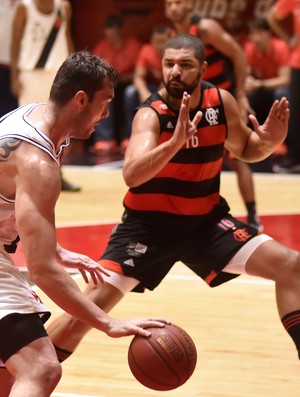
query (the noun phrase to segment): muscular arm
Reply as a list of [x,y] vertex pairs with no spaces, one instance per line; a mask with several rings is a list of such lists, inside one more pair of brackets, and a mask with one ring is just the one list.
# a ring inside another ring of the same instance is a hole
[[275,101],[264,124],[260,125],[254,115],[249,116],[253,125],[253,129],[248,128],[244,122],[240,118],[238,105],[230,93],[221,89],[221,93],[224,105],[228,128],[228,136],[225,144],[227,149],[233,153],[238,158],[247,162],[255,162],[263,160],[273,153],[276,147],[284,141],[286,137],[288,129],[288,123],[289,115],[288,102],[285,97],[280,101]]
[[185,93],[182,100],[177,124],[173,135],[169,140],[158,145],[158,141],[160,133],[160,128],[158,118],[154,110],[147,108],[143,108],[138,111],[133,121],[132,133],[129,145],[127,149],[124,161],[123,172],[124,179],[127,185],[131,187],[137,186],[147,181],[156,175],[178,151],[191,136],[196,133],[196,128],[202,116],[201,112],[197,113],[191,122],[189,118],[189,101],[190,97]]
[[31,280],[38,286],[59,306],[67,312],[90,326],[105,332],[111,336],[118,337],[138,333],[145,336],[149,336],[150,332],[140,327],[162,326],[161,321],[143,319],[125,320],[114,320],[83,294],[68,273],[56,261],[57,250],[54,208],[60,192],[60,177],[59,168],[47,154],[41,153],[39,149],[33,148],[28,144],[22,144],[17,152],[16,159],[17,172],[15,177],[16,191],[15,213],[18,230],[20,235]]

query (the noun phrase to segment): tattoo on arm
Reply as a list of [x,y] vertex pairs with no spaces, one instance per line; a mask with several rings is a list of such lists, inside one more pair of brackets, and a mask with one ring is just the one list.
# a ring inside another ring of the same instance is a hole
[[8,157],[10,156],[11,152],[15,151],[21,144],[22,142],[23,141],[18,139],[12,138],[7,138],[0,140],[0,162],[4,162],[7,161]]

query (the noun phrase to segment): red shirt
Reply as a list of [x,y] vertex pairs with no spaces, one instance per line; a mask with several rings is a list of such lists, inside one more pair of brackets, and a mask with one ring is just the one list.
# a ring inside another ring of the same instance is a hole
[[145,69],[147,72],[147,81],[153,83],[158,86],[162,80],[162,59],[161,55],[152,44],[146,44],[142,46],[136,64],[137,67]]
[[272,38],[272,43],[268,52],[269,53],[264,53],[257,48],[251,40],[248,40],[244,46],[244,50],[246,54],[247,58],[247,62],[251,69],[251,73],[255,78],[260,79],[268,79],[273,78],[278,76],[278,70],[282,67],[289,66],[290,60],[290,51],[286,43],[282,40],[276,38]]
[[135,38],[129,37],[124,39],[122,46],[119,48],[113,47],[109,41],[105,38],[100,41],[93,49],[93,54],[101,57],[112,66],[118,69],[119,74],[124,74],[129,73],[134,71],[137,57],[141,48],[141,42]]
[[278,0],[274,7],[277,13],[280,17],[284,18],[292,13],[293,17],[294,26],[293,26],[295,33],[298,37],[299,43],[296,47],[291,50],[291,54],[290,65],[295,68],[300,69],[300,0]]

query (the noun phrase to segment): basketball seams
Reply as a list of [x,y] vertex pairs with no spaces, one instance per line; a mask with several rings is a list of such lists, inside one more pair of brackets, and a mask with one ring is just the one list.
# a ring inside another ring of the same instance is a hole
[[[135,366],[135,370],[137,370],[144,375],[144,377],[149,379],[149,380],[153,382],[153,384],[158,384],[165,388],[167,387],[167,391],[169,389],[170,385],[163,383],[158,380],[154,378],[149,374],[144,371],[143,370],[138,364],[133,354],[133,353],[132,349],[129,350],[130,360],[129,358],[130,367],[134,375],[138,381],[142,383],[136,376],[137,374],[134,373],[134,369],[132,366],[133,362]],[[178,380],[178,385],[179,383],[179,378],[177,374],[171,369],[173,373],[174,373]],[[150,387],[145,384],[146,383],[145,381],[144,385],[148,387]],[[162,388],[158,388],[158,390],[163,390]],[[177,385],[174,385],[174,389],[176,386]],[[165,360],[163,360],[166,364]]]
[[[187,380],[192,374],[196,366],[197,360],[197,350],[195,345],[191,337],[183,329],[175,325],[172,324],[164,326],[167,327],[172,334],[173,335],[177,338],[182,348],[185,352],[187,357],[186,356],[186,361],[188,368],[188,373]],[[184,338],[186,344],[182,343],[182,339],[178,337],[177,332],[180,336]]]
[[174,389],[184,384],[191,376],[196,366],[197,358],[197,353],[195,345],[191,337],[181,328],[173,324],[167,324],[162,328],[151,328],[151,336],[147,338],[137,335],[133,339],[129,347],[128,356],[128,364],[135,378],[143,385],[154,390],[159,390],[164,391]]

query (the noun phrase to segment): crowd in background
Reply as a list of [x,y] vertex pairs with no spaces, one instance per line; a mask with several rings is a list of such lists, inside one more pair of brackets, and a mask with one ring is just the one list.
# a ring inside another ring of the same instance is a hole
[[[93,138],[86,149],[94,155],[117,153],[124,154],[130,137],[131,123],[134,113],[134,109],[142,103],[152,92],[159,88],[162,79],[160,60],[162,47],[171,33],[173,26],[173,21],[168,25],[162,25],[154,26],[151,36],[147,42],[142,42],[139,38],[128,35],[124,27],[126,16],[115,14],[106,16],[103,28],[103,35],[96,40],[96,45],[89,51],[102,57],[119,70],[119,79],[114,101],[110,104],[110,117],[105,120],[98,126]],[[237,41],[242,48],[247,60],[247,75],[244,89],[250,105],[248,110],[254,111],[260,123],[265,119],[271,103],[282,96],[289,96],[292,48],[295,47],[295,40],[282,39],[282,32],[271,29],[270,20],[257,18],[246,23],[237,10],[230,7],[223,24],[224,29]],[[0,51],[0,116],[12,109],[23,102],[23,96],[39,102],[41,95],[34,100],[30,93],[35,85],[39,93],[44,91],[40,87],[44,85],[45,77],[45,71],[42,75],[43,83],[38,78],[38,83],[34,85],[27,77],[23,78],[23,88],[14,73],[17,68],[16,46],[15,39],[12,43],[13,52],[11,52],[10,41],[14,29],[16,33],[16,21],[14,26],[15,11],[23,1],[19,0],[2,0],[0,8],[0,21],[1,37],[8,37]],[[273,171],[278,172],[289,172],[288,167],[284,169],[289,143],[289,139],[274,156]],[[233,86],[237,84],[237,80],[232,59],[225,56],[225,71]],[[26,7],[33,9],[35,3],[44,3],[34,0],[25,0]],[[57,10],[60,3],[67,4],[67,0],[52,0],[44,4],[54,3]],[[300,172],[300,161],[296,162],[290,172]],[[68,51],[72,51],[72,41],[68,38]],[[19,42],[23,26],[18,26]],[[61,14],[60,18],[63,22],[65,17]],[[71,19],[71,9],[67,18]],[[9,68],[12,61],[12,74]],[[34,47],[27,43],[27,47]],[[29,71],[22,71],[23,75]],[[48,87],[44,92],[48,94]],[[11,61],[11,53],[14,57]],[[40,72],[34,71],[35,75]],[[282,166],[278,163],[280,159]]]

